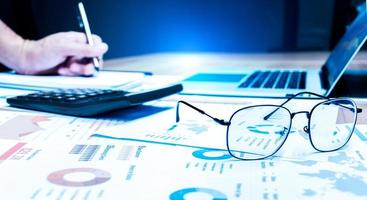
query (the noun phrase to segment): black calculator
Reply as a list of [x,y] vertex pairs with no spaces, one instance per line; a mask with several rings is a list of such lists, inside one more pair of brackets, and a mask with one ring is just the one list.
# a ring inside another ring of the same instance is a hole
[[137,92],[129,92],[121,90],[101,89],[90,89],[86,88],[80,89],[60,89],[49,91],[44,91],[15,97],[7,98],[7,103],[14,107],[36,110],[61,114],[87,117],[114,110],[139,105],[143,103],[161,98],[180,92],[183,88],[181,84],[175,84],[167,87]]

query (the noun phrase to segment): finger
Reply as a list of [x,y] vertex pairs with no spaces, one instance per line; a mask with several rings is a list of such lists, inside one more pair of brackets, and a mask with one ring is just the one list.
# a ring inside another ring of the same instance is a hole
[[[69,40],[74,41],[74,42],[83,44],[87,43],[87,41],[86,34],[81,32],[77,32],[72,31],[64,33],[66,38]],[[102,43],[102,38],[100,36],[93,34],[92,35],[92,39],[94,44],[97,44]]]
[[95,71],[93,65],[81,65],[76,63],[74,63],[69,66],[70,67],[62,67],[58,68],[57,72],[59,75],[68,76],[88,76],[93,75]]
[[64,56],[86,57],[99,57],[106,53],[108,49],[108,45],[105,43],[101,43],[91,46],[87,44],[71,43],[64,43],[66,44],[61,44],[60,49],[60,53]]
[[91,63],[86,65],[80,64],[76,62],[74,63],[72,63],[69,68],[71,72],[72,72],[79,75],[93,75],[95,72],[94,65]]
[[93,58],[81,57],[77,57],[73,56],[75,57],[69,57],[69,61],[67,67],[71,67],[69,66],[73,63],[77,63],[81,65],[85,65],[93,63]]
[[72,41],[78,43],[84,44],[87,43],[87,39],[85,33],[79,32],[72,31],[68,32],[62,33],[63,35],[62,37],[70,41]]
[[59,68],[58,68],[57,72],[59,75],[66,76],[76,76],[78,75],[72,72],[71,71],[69,68],[65,67],[61,67]]
[[102,38],[100,36],[93,34],[92,37],[94,44],[98,44],[102,43]]
[[68,76],[78,76],[79,74],[80,73],[76,73],[71,70],[70,67],[73,63],[77,62],[81,59],[80,58],[72,57],[68,57],[66,61],[61,65],[60,65],[58,69],[58,73],[61,75]]

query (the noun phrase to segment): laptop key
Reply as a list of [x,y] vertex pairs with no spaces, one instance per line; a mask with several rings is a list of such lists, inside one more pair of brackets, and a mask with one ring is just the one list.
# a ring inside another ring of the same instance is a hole
[[255,79],[260,75],[260,71],[256,71],[250,75],[246,80],[247,81],[245,81],[238,86],[238,87],[242,88],[246,88],[250,86]]
[[300,72],[296,71],[294,72],[292,72],[290,76],[290,79],[288,84],[288,88],[291,89],[296,89],[298,88],[298,84],[300,77]]
[[306,87],[305,88],[306,84],[306,74],[307,76],[306,72],[301,72],[300,81],[299,85],[299,89],[305,89]]
[[269,78],[266,82],[263,87],[266,88],[273,88],[273,86],[274,86],[277,79],[280,73],[280,71],[273,71],[275,72],[271,72],[271,74]]
[[263,71],[259,77],[251,87],[252,88],[260,88],[263,84],[267,77],[269,76],[270,72],[271,71],[265,71],[264,73]]
[[288,77],[290,73],[289,71],[285,71],[283,72],[282,72],[280,77],[275,87],[275,88],[280,89],[281,89],[285,88],[286,82],[287,84]]

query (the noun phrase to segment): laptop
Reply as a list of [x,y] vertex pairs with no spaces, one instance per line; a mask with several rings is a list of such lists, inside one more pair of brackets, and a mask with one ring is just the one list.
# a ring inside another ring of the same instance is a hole
[[209,73],[205,72],[199,72],[185,79],[183,82],[184,89],[182,94],[199,94],[203,95],[236,96],[277,97],[284,97],[304,91],[308,91],[320,94],[326,96],[330,94],[352,60],[365,42],[367,34],[367,20],[366,13],[362,13],[351,23],[346,32],[333,50],[322,67],[318,69],[303,69],[295,67],[288,69],[273,68],[269,69],[243,69],[239,72],[222,72],[218,71]]

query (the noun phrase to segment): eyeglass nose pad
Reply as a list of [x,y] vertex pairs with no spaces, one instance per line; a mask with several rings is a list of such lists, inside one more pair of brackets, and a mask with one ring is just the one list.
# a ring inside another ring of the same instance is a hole
[[309,112],[308,111],[306,115],[307,119],[310,119],[311,116]]
[[305,131],[303,132],[309,133],[309,131],[310,131],[308,126],[304,126],[303,130]]

